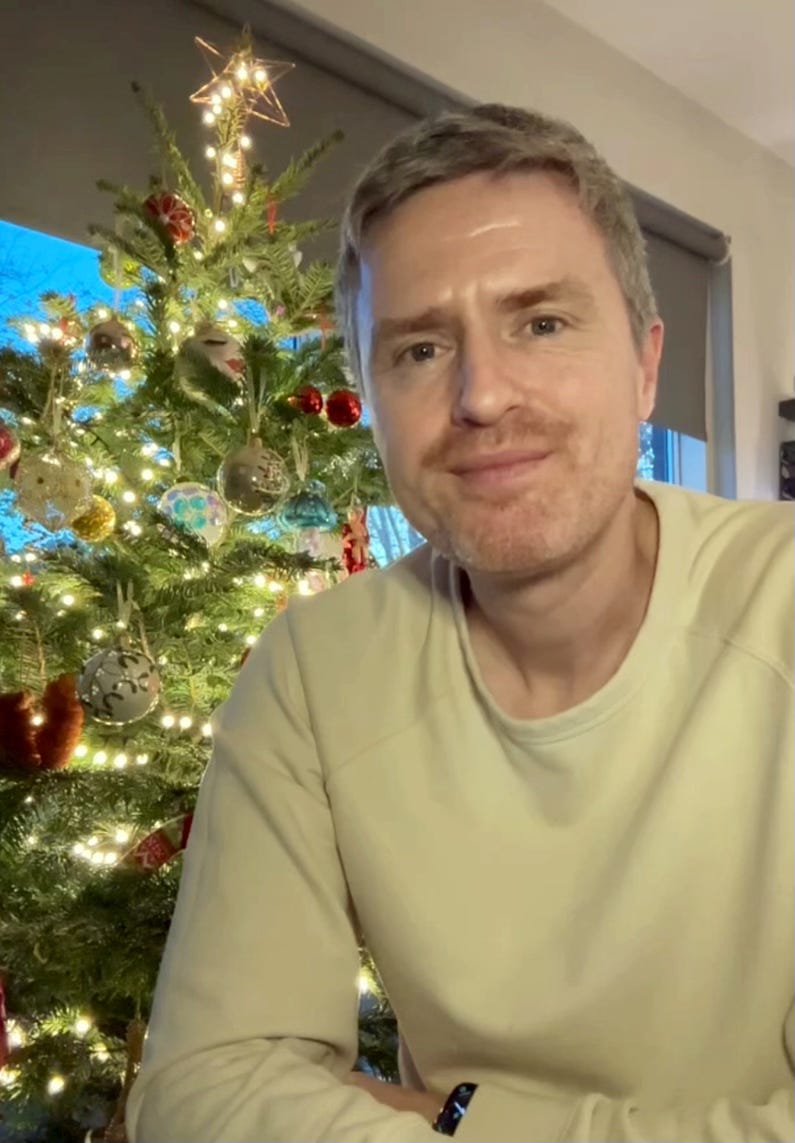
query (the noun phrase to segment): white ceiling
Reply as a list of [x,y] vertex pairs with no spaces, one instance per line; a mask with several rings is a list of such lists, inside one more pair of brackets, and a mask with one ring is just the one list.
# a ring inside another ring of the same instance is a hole
[[793,52],[795,33],[795,6],[791,0],[667,0],[666,4],[640,0],[545,0],[550,7],[622,52],[747,136],[755,140],[792,165],[795,142],[795,86]]

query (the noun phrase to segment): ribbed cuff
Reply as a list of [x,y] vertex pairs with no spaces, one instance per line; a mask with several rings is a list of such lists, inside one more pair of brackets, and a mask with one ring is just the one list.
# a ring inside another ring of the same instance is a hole
[[466,1111],[455,1132],[455,1143],[553,1143],[560,1139],[572,1115],[572,1103],[568,1100],[533,1094],[522,1094],[487,1083],[479,1083]]

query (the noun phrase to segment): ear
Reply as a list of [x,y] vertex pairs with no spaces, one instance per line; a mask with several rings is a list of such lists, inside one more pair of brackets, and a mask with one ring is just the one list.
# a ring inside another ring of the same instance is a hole
[[664,325],[661,319],[657,318],[651,324],[645,336],[640,355],[640,368],[638,394],[638,420],[647,421],[655,407],[658,380],[659,366],[663,349],[664,333]]

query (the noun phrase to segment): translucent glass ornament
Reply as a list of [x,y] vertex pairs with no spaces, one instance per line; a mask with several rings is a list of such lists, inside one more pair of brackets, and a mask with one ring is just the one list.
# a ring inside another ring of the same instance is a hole
[[321,532],[333,530],[337,523],[337,514],[327,499],[324,486],[320,481],[312,480],[307,482],[301,490],[287,501],[279,515],[279,524],[290,531],[302,531],[306,529],[316,529]]
[[281,503],[289,487],[289,479],[286,467],[281,457],[271,450],[264,448],[258,439],[254,439],[246,445],[233,450],[224,460],[218,472],[218,489],[225,502],[243,515],[260,516],[273,512]]

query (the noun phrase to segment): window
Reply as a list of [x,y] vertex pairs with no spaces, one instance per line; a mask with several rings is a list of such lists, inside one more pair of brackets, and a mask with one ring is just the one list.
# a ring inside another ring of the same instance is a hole
[[[36,310],[38,298],[45,289],[75,295],[79,307],[98,302],[113,303],[113,290],[99,276],[97,252],[90,248],[0,221],[0,324],[4,327],[3,342],[16,337],[6,325],[8,319]],[[706,445],[701,441],[648,423],[640,427],[638,476],[642,478],[678,484],[705,492],[707,485]],[[368,515],[372,554],[379,565],[383,566],[406,554],[423,541],[397,508],[371,508]],[[11,511],[10,492],[0,493],[0,542],[5,542],[9,552],[19,551],[31,537],[18,514]]]

